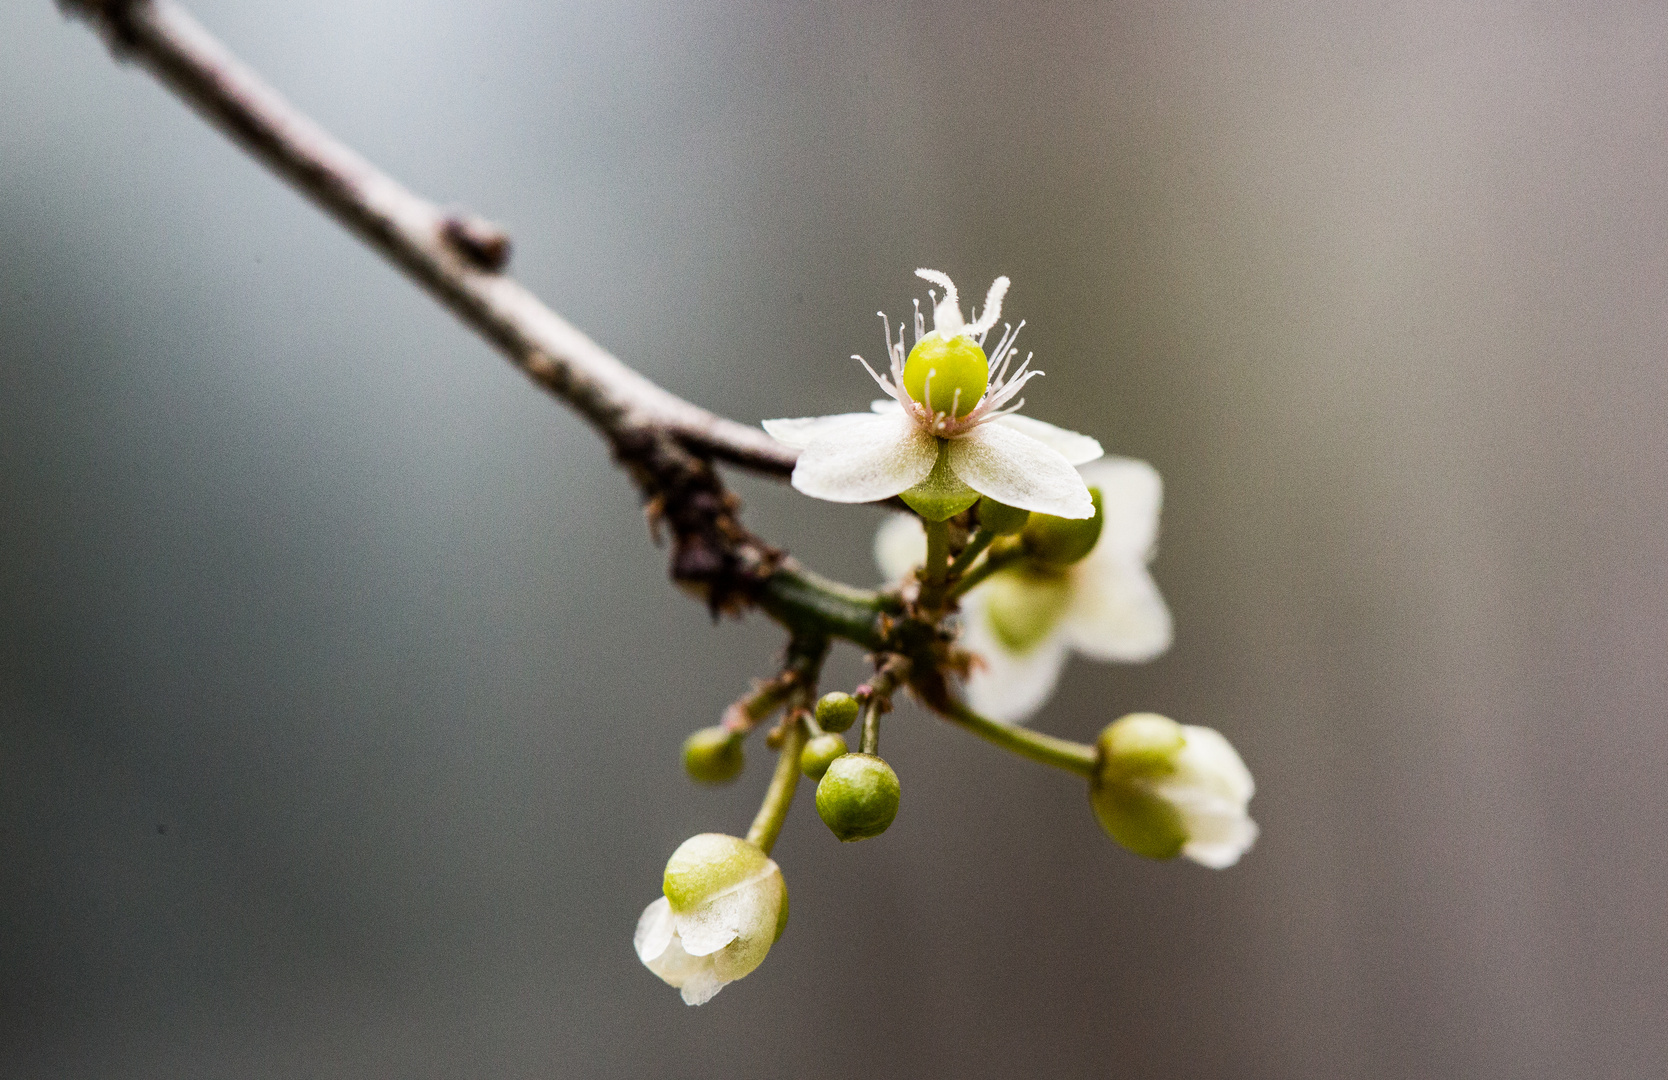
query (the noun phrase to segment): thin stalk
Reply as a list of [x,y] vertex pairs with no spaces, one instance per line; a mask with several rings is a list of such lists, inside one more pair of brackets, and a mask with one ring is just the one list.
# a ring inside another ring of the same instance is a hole
[[947,576],[953,580],[965,572],[985,549],[1001,535],[981,528],[974,533],[968,543],[949,566]]
[[1023,546],[1017,542],[993,548],[982,561],[964,576],[948,591],[947,599],[955,599],[960,597],[994,573],[1018,561],[1024,554]]
[[1094,747],[993,720],[980,715],[958,700],[933,701],[932,706],[950,721],[997,745],[1037,762],[1066,770],[1087,778],[1093,778],[1097,756]]
[[927,549],[923,587],[921,593],[921,604],[929,610],[936,608],[943,600],[948,568],[949,525],[947,521],[924,522],[927,542]]
[[800,775],[799,758],[808,737],[805,725],[795,720],[790,726],[783,739],[774,773],[761,806],[745,838],[759,847],[768,855],[776,842],[796,791]]

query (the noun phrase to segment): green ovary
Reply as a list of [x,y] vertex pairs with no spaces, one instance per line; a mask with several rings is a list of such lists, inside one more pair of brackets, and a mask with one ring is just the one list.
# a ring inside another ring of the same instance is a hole
[[988,384],[988,363],[984,351],[969,338],[958,334],[946,339],[931,334],[918,342],[908,356],[903,373],[904,389],[914,401],[926,405],[935,413],[964,416],[972,410],[983,396]]
[[1069,583],[1064,575],[1029,568],[999,573],[983,586],[985,593],[985,617],[990,628],[1003,647],[1012,653],[1021,654],[1029,652],[1046,640],[1065,612],[1070,598]]

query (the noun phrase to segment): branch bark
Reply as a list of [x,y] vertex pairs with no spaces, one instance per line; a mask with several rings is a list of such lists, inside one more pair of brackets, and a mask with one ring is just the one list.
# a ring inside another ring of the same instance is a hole
[[603,435],[645,493],[652,520],[669,526],[674,538],[672,577],[701,593],[716,610],[739,607],[780,562],[782,554],[745,531],[734,516],[738,503],[724,488],[709,459],[716,458],[768,475],[787,476],[797,455],[756,428],[718,416],[676,396],[625,365],[502,272],[510,242],[501,231],[471,214],[446,211],[396,182],[294,107],[172,0],[57,0],[61,9],[98,27],[116,57],[138,62],[300,192],[312,199],[423,286],[540,385],[577,410]]

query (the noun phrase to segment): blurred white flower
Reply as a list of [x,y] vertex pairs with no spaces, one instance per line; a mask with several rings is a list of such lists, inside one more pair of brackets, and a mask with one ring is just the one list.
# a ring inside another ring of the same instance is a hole
[[1254,782],[1242,759],[1225,737],[1211,728],[1179,724],[1155,713],[1129,714],[1107,727],[1097,741],[1098,764],[1091,786],[1091,802],[1101,825],[1114,839],[1137,854],[1160,859],[1182,855],[1208,868],[1221,869],[1233,865],[1253,845],[1259,830],[1248,814],[1248,803],[1254,792]]
[[927,333],[917,304],[914,347],[906,353],[902,323],[894,341],[886,324],[889,377],[882,376],[856,356],[890,398],[875,403],[870,412],[764,421],[763,427],[777,440],[802,451],[792,475],[792,485],[805,494],[833,502],[870,502],[901,495],[924,514],[940,521],[985,495],[1009,505],[1072,519],[1088,518],[1093,511],[1086,487],[1072,467],[1097,459],[1103,451],[1094,439],[1019,415],[1018,391],[1039,372],[1029,369],[1030,357],[1014,368],[1018,327],[1006,327],[987,357],[983,345],[999,316],[1009,279],[1000,276],[990,287],[982,314],[970,324],[963,318],[954,284],[945,274],[923,268],[916,273],[946,291],[933,305],[934,330]]
[[[1080,469],[1085,485],[1099,490],[1103,523],[1097,544],[1085,558],[1069,566],[1059,567],[1024,562],[996,573],[961,599],[965,625],[960,643],[980,660],[967,681],[968,704],[988,717],[1009,722],[1025,721],[1048,699],[1071,651],[1101,661],[1142,662],[1160,655],[1172,642],[1171,616],[1147,567],[1154,553],[1163,488],[1158,474],[1148,463],[1131,459],[1108,458]],[[927,542],[918,519],[899,513],[883,524],[874,544],[877,561],[888,580],[899,581],[924,562]]]
[[664,981],[680,990],[685,1004],[700,1005],[711,999],[725,985],[750,973],[761,963],[785,926],[788,911],[786,885],[778,867],[758,846],[738,838],[721,834],[700,834],[684,842],[667,862],[662,897],[649,904],[638,921],[634,942],[640,961]]

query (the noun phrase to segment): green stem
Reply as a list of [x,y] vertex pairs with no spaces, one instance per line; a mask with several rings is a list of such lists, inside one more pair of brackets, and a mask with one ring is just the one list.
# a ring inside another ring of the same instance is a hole
[[789,643],[787,669],[796,675],[794,685],[786,703],[788,712],[784,722],[785,729],[772,779],[746,838],[769,854],[780,832],[796,791],[800,774],[799,759],[809,735],[806,724],[801,722],[810,701],[814,699],[821,668],[829,647],[828,637],[819,633],[797,634]]
[[800,775],[799,758],[808,736],[804,725],[796,720],[792,723],[783,740],[774,773],[761,806],[745,838],[759,847],[768,855],[776,842],[796,791]]
[[922,606],[930,610],[937,608],[943,599],[948,567],[949,525],[947,521],[923,521],[927,542],[924,582],[920,597]]
[[1023,545],[1017,541],[991,549],[984,560],[965,575],[949,590],[948,598],[953,599],[958,598],[996,572],[1022,558],[1024,554]]
[[777,570],[765,581],[760,597],[761,607],[791,630],[842,638],[867,649],[877,649],[884,643],[880,616],[900,609],[895,596],[855,588],[833,581],[797,565],[790,564]]
[[964,573],[974,561],[1000,534],[980,528],[975,532],[964,549],[959,553],[948,569],[948,577],[953,579]]
[[1093,778],[1096,764],[1096,752],[1094,747],[989,719],[977,713],[958,700],[932,701],[933,706],[947,719],[999,746],[1040,763],[1060,768],[1088,778]]

